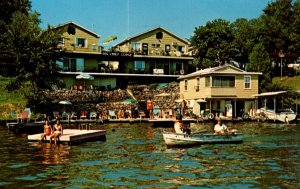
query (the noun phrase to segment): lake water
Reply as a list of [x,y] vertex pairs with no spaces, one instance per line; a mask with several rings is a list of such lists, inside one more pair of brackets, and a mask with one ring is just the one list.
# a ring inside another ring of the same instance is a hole
[[[16,135],[7,131],[6,127],[0,127],[0,165],[1,169],[0,178],[0,188],[110,188],[236,188],[300,188],[300,125],[290,125],[247,123],[234,126],[245,134],[243,144],[227,144],[205,145],[189,148],[167,148],[162,138],[162,128],[153,128],[148,124],[109,124],[95,127],[107,130],[107,140],[88,142],[77,145],[62,145],[57,146],[48,144],[28,143],[26,134]],[[197,124],[194,128],[200,129],[207,129],[210,125]]]

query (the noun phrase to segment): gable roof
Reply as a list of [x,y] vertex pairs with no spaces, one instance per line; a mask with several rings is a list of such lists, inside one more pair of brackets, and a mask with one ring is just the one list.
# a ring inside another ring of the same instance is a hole
[[190,44],[190,42],[182,38],[167,30],[160,26],[154,28],[139,34],[135,35],[131,37],[127,38],[114,46],[118,46],[126,43],[127,42],[132,40],[136,38],[146,34],[152,32],[156,30],[162,30],[170,35],[171,35],[176,38],[188,44]]
[[[234,66],[229,64],[226,64],[224,65],[211,68],[208,68],[200,70],[197,71],[183,76],[181,76],[177,79],[180,80],[190,78],[198,76],[201,76],[213,74],[232,74],[236,75],[240,74],[247,75],[245,74],[252,75],[262,75],[262,73],[260,72],[248,72],[240,69]],[[226,68],[230,68],[235,70],[237,72],[225,72],[221,70],[224,70]]]
[[73,25],[87,32],[88,33],[89,33],[94,36],[98,38],[101,38],[99,37],[101,36],[96,33],[78,24],[74,22],[71,21],[63,24],[61,24],[54,28],[58,28],[69,25]]

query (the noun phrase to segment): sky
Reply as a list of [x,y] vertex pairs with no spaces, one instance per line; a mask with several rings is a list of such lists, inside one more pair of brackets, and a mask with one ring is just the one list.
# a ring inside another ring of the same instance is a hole
[[204,26],[207,22],[221,18],[233,22],[238,18],[242,18],[251,19],[256,18],[263,14],[263,9],[273,0],[31,0],[32,4],[32,10],[41,13],[41,26],[44,30],[48,25],[55,26],[72,21],[96,33],[101,36],[99,42],[100,45],[104,39],[112,35],[117,36],[117,40],[109,45],[113,45],[129,37],[145,32],[154,28],[160,26],[175,34],[185,39],[189,39],[194,33],[195,27]]

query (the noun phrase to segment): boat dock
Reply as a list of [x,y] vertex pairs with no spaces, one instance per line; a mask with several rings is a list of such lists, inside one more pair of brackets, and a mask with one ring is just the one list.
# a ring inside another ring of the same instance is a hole
[[[106,141],[106,131],[104,130],[89,130],[71,129],[65,129],[63,130],[63,134],[64,135],[60,136],[60,143],[65,143],[69,144],[78,143],[85,141],[97,140],[97,139]],[[33,142],[39,141],[42,133],[37,134],[29,135],[28,136],[28,141]],[[46,141],[49,142],[50,142],[49,137],[50,139],[50,136],[46,136]]]

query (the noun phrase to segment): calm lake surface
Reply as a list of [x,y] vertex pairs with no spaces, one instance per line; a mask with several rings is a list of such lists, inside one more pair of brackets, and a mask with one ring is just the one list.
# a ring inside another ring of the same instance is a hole
[[[139,123],[141,124],[109,124],[93,127],[107,130],[107,140],[88,142],[71,146],[62,144],[58,146],[48,144],[28,143],[26,134],[16,135],[8,131],[4,126],[0,126],[0,165],[1,169],[0,178],[0,188],[112,188],[238,188],[300,188],[300,125],[291,124],[287,125],[264,123],[246,123],[234,126],[244,133],[244,142],[240,144],[227,144],[205,145],[189,148],[167,148],[162,137],[163,128],[152,128],[150,124]],[[201,130],[210,128],[210,125],[197,124],[192,127]]]

